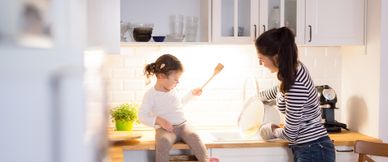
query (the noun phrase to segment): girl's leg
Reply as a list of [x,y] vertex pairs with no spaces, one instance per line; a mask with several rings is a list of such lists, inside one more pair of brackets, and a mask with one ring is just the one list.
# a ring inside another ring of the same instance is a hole
[[186,124],[185,124],[177,128],[177,135],[181,137],[184,142],[190,146],[191,150],[198,160],[198,161],[203,162],[208,162],[209,160],[209,156],[207,150],[205,146],[197,134]]
[[158,128],[160,129],[156,129],[155,140],[155,148],[156,152],[155,156],[156,156],[155,162],[168,162],[169,160],[169,153],[171,149],[173,144],[176,142],[177,138],[177,137],[174,133],[170,132],[167,131],[162,128]]

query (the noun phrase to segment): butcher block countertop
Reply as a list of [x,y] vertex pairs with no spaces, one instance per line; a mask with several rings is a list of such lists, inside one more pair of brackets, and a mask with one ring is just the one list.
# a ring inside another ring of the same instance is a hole
[[[155,150],[155,143],[154,138],[155,132],[148,130],[135,130],[130,132],[122,132],[110,131],[109,136],[110,141],[112,146],[120,147],[124,150]],[[277,147],[288,146],[288,142],[284,140],[262,141],[264,140],[230,140],[216,141],[208,140],[202,137],[202,139],[205,144],[207,148],[230,148],[253,147]],[[361,134],[356,132],[348,131],[343,131],[340,133],[335,133],[329,134],[330,138],[334,141],[335,146],[353,146],[356,140],[363,140],[377,142],[381,142],[381,140]],[[182,143],[178,143],[173,146],[174,149],[188,149],[187,145]]]
[[[124,151],[143,150],[155,150],[155,143],[154,138],[155,132],[150,130],[135,130],[130,132],[125,132],[109,131],[109,139],[110,143],[109,152],[109,157],[111,161],[118,162],[124,162]],[[289,142],[282,140],[267,141],[259,140],[234,140],[214,141],[201,137],[204,142],[207,148],[236,148],[259,147],[287,147]],[[381,140],[358,133],[350,131],[342,131],[341,133],[329,134],[330,138],[334,141],[335,146],[348,146],[352,147],[356,140],[362,140],[376,142],[382,142]],[[173,146],[174,149],[187,149],[189,148],[186,144],[178,143]],[[210,132],[215,129],[210,129],[203,132]],[[201,136],[201,132],[199,132],[200,136]]]

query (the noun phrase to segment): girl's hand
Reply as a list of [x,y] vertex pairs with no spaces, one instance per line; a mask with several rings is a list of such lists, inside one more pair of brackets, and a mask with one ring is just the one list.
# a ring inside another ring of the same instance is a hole
[[192,94],[195,96],[200,96],[202,93],[202,89],[200,88],[196,88],[192,90]]
[[156,124],[160,125],[162,128],[170,132],[173,132],[173,128],[172,124],[163,118],[158,116],[156,119]]

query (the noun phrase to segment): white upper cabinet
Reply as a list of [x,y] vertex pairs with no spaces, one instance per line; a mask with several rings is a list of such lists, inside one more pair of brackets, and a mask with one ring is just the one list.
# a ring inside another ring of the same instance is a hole
[[213,27],[212,40],[213,42],[230,43],[251,43],[262,33],[270,29],[285,26],[290,27],[295,32],[298,42],[304,43],[304,1],[290,0],[213,0],[213,19],[212,23]]
[[212,42],[221,43],[252,43],[258,35],[258,6],[258,0],[213,0],[212,21]]
[[294,33],[296,37],[297,44],[304,43],[304,12],[305,6],[303,0],[260,0],[260,16],[259,23],[260,21],[259,30],[260,34],[270,29],[277,28],[285,26],[289,27]]
[[305,44],[310,45],[360,45],[364,44],[365,17],[364,0],[306,0],[306,13],[305,36]]
[[362,45],[364,42],[365,17],[364,0],[269,0],[213,0],[212,9],[212,42],[220,43],[251,43],[262,33],[270,29],[285,26],[289,27],[296,34],[296,43],[300,45]]
[[120,0],[108,0],[110,1],[102,0],[87,0],[87,28],[88,42],[87,46],[90,48],[99,48],[105,50],[109,54],[119,54],[120,52]]
[[[136,42],[133,33],[134,28],[144,25],[148,26],[152,26],[152,36],[166,36],[163,42],[209,42],[211,37],[209,34],[211,30],[210,25],[210,10],[211,0],[121,0],[120,13],[120,20],[124,24],[122,28],[123,30],[121,41],[124,42]],[[155,43],[152,38],[149,40],[143,42]],[[145,34],[149,36],[149,31]]]
[[[270,29],[285,26],[289,27],[296,34],[296,43],[299,45],[322,45],[326,46],[339,45],[360,45],[364,44],[365,30],[365,0],[256,0],[162,0],[119,0],[114,0],[114,3],[101,7],[95,7],[89,16],[93,16],[93,19],[89,19],[89,32],[93,44],[106,43],[111,51],[117,51],[116,45],[119,41],[120,25],[118,21],[124,21],[132,25],[149,23],[153,25],[152,36],[159,35],[165,36],[170,35],[177,26],[172,26],[170,17],[173,15],[181,15],[184,17],[179,31],[183,30],[183,34],[187,34],[186,24],[187,24],[186,18],[189,16],[198,18],[198,23],[196,37],[191,42],[234,43],[243,43],[248,44],[253,43],[260,34]],[[94,32],[94,28],[103,28],[107,31],[100,37],[102,33]],[[187,38],[179,40],[179,39],[166,40],[164,41],[187,42]],[[133,42],[130,31],[125,41]],[[116,7],[120,4],[120,10]],[[149,42],[153,42],[152,38]]]

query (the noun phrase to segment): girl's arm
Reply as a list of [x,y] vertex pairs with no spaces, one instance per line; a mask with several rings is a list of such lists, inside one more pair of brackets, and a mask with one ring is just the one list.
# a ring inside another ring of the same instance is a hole
[[164,129],[170,132],[174,131],[173,130],[173,127],[171,123],[164,119],[164,118],[157,116],[155,122],[155,123]]
[[189,102],[194,99],[195,96],[200,96],[202,93],[202,89],[198,88],[196,88],[192,90],[184,96],[182,97],[181,101],[182,105],[186,105]]
[[145,125],[156,128],[160,128],[161,127],[166,130],[172,132],[173,130],[173,128],[170,122],[169,122],[163,118],[155,115],[152,111],[153,103],[150,96],[146,95],[145,95],[142,103],[140,107],[139,113],[138,115],[140,122],[144,124]]
[[154,127],[156,123],[156,117],[153,113],[152,110],[153,102],[151,98],[146,94],[143,99],[143,101],[140,107],[138,115],[140,122],[147,126]]

